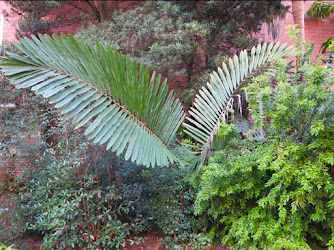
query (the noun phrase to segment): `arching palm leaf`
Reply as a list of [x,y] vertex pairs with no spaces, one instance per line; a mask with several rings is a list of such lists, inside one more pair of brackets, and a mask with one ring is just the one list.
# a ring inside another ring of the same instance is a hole
[[231,98],[244,82],[248,78],[253,75],[255,71],[268,62],[272,58],[280,58],[293,55],[294,51],[293,46],[289,47],[285,44],[279,47],[279,43],[275,44],[272,43],[267,46],[267,44],[257,46],[252,48],[250,55],[250,57],[246,51],[241,52],[239,57],[235,56],[229,59],[228,66],[224,63],[222,64],[222,68],[218,68],[218,72],[212,72],[210,82],[208,82],[206,88],[204,87],[199,91],[199,95],[197,95],[194,103],[189,112],[192,116],[186,118],[188,123],[184,123],[185,128],[185,132],[202,144],[202,163],[206,159],[211,148],[214,136],[218,129],[220,124],[228,114],[229,107],[231,102]]
[[2,70],[11,82],[19,88],[30,88],[38,94],[42,94],[45,98],[49,98],[50,103],[54,103],[56,108],[60,108],[62,113],[73,119],[76,129],[85,125],[89,125],[85,132],[89,139],[94,139],[94,143],[107,144],[107,149],[111,148],[119,154],[126,149],[125,158],[137,163],[149,166],[163,166],[175,161],[173,154],[169,151],[168,147],[177,130],[185,116],[181,103],[174,96],[172,92],[168,95],[168,88],[165,81],[161,84],[161,75],[156,76],[154,71],[150,76],[149,68],[140,65],[139,70],[136,62],[111,49],[107,51],[97,42],[97,54],[92,45],[87,45],[71,36],[57,36],[39,35],[39,39],[33,36],[31,40],[27,38],[21,39],[21,44],[15,45],[28,57],[24,57],[10,53],[1,61]]

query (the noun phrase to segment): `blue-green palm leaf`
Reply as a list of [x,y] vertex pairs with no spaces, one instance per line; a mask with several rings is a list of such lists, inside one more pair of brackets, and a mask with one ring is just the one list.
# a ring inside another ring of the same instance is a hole
[[3,58],[1,63],[2,71],[9,80],[19,88],[28,88],[48,99],[68,117],[72,118],[76,128],[87,126],[85,133],[87,137],[96,143],[105,144],[118,154],[125,151],[125,158],[147,166],[164,166],[176,160],[169,148],[171,142],[185,115],[181,103],[174,96],[172,92],[168,94],[166,80],[162,82],[160,75],[156,76],[155,72],[151,73],[148,68],[143,65],[138,66],[135,61],[110,48],[106,51],[97,41],[96,51],[92,45],[88,45],[70,35],[55,36],[39,35],[39,39],[33,36],[31,40],[27,38],[21,39],[21,43],[16,45],[25,56],[9,53]]

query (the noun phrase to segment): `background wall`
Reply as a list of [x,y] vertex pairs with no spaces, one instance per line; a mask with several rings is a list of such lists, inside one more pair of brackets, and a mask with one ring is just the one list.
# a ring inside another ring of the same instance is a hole
[[[332,36],[334,36],[334,16],[333,14],[326,18],[317,18],[305,17],[305,37],[306,41],[310,44],[315,43],[314,53],[318,52],[321,46],[322,42]],[[264,25],[262,30],[259,37],[265,41],[271,41],[285,43],[292,45],[294,42],[290,41],[288,35],[286,34],[287,30],[285,27],[289,25],[293,25],[294,23],[291,7],[291,1],[283,1],[284,5],[290,6],[290,10],[286,13],[285,18],[280,20],[279,23],[280,30],[278,38],[274,39],[268,33],[268,26]],[[305,7],[304,6],[305,13],[309,9],[314,1],[304,1]]]

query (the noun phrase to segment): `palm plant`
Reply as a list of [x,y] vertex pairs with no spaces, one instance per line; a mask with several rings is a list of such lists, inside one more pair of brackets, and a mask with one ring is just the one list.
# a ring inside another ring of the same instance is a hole
[[[166,80],[162,82],[160,75],[156,76],[155,72],[150,73],[149,69],[143,65],[138,66],[135,61],[110,48],[106,51],[97,41],[96,49],[90,44],[86,44],[70,35],[55,36],[39,35],[39,39],[33,35],[31,40],[25,37],[16,46],[25,56],[9,53],[3,58],[1,63],[2,71],[9,80],[19,88],[28,88],[46,98],[71,119],[77,128],[86,125],[85,135],[96,143],[107,143],[107,149],[111,148],[119,154],[126,150],[125,158],[137,163],[149,166],[163,166],[179,160],[171,152],[171,143],[174,139],[177,130],[185,117],[183,107],[172,91],[168,95],[168,89]],[[218,68],[218,73],[212,72],[210,83],[200,91],[190,112],[193,118],[188,118],[189,123],[185,123],[186,132],[203,145],[204,155],[209,151],[213,136],[226,114],[226,107],[234,93],[248,76],[271,59],[270,54],[277,58],[291,55],[292,48],[288,47],[270,44],[253,48],[249,59],[246,51],[241,52],[239,59],[236,55],[227,65],[223,64],[223,69]]]

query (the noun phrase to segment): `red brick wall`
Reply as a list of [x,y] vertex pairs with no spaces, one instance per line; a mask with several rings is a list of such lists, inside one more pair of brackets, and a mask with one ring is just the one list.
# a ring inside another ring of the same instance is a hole
[[[306,41],[310,44],[315,43],[314,55],[319,51],[319,50],[323,41],[334,35],[334,15],[332,14],[327,18],[323,19],[321,18],[317,18],[305,17],[305,37]],[[290,7],[284,19],[280,20],[280,36],[275,40],[271,38],[268,34],[267,30],[267,26],[265,24],[260,34],[260,38],[265,41],[287,43],[290,45],[293,45],[293,42],[291,41],[286,33],[287,31],[286,26],[294,24],[291,7],[291,1],[283,1],[283,4]],[[305,7],[305,13],[309,9],[314,1],[304,1]]]

